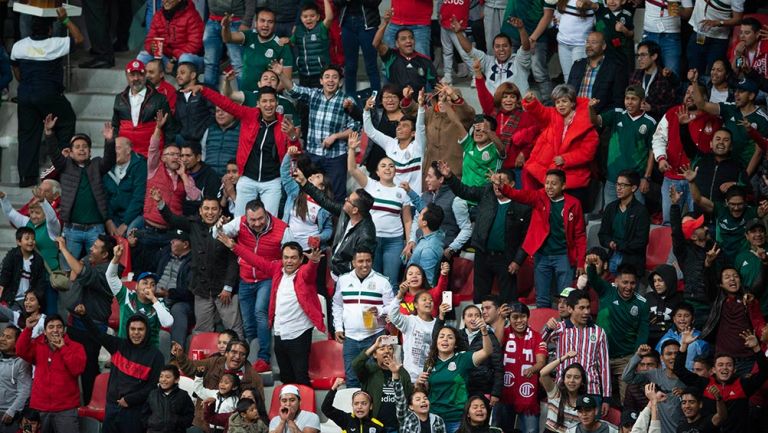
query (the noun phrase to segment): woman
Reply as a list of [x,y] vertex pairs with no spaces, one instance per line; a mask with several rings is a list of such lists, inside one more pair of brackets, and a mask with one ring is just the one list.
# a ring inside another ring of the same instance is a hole
[[490,426],[490,418],[491,408],[488,400],[483,395],[474,395],[468,400],[464,408],[464,414],[459,428],[456,433],[502,433],[501,428]]
[[523,101],[523,107],[542,127],[541,133],[536,140],[530,158],[523,166],[523,183],[526,189],[533,190],[542,188],[547,170],[558,167],[566,172],[567,192],[580,200],[584,206],[591,175],[590,164],[594,159],[598,144],[599,138],[589,119],[588,99],[577,98],[575,89],[568,85],[558,85],[552,92],[552,99],[555,103],[555,107],[544,107],[529,90]]
[[400,285],[400,289],[404,291],[403,301],[400,304],[400,310],[401,314],[408,315],[415,313],[415,298],[416,294],[422,291],[428,291],[432,298],[433,302],[432,316],[436,316],[438,312],[438,307],[441,302],[442,292],[448,289],[448,275],[450,271],[450,265],[446,262],[441,263],[440,277],[436,286],[432,288],[426,278],[423,268],[417,264],[409,264],[405,271],[405,279]]
[[564,78],[564,82],[568,82],[569,74],[573,64],[578,60],[586,57],[585,44],[588,35],[593,29],[595,20],[594,15],[595,12],[590,8],[586,8],[581,0],[557,0],[556,6],[556,10],[558,17],[558,30],[557,34],[558,50],[559,59]]
[[[372,123],[375,129],[390,137],[396,137],[396,130],[400,121],[405,115],[400,106],[402,99],[402,90],[397,86],[393,84],[387,84],[381,87],[380,98],[380,106],[370,110]],[[383,148],[369,137],[369,141],[362,161],[372,178],[377,179],[375,172],[379,161],[387,155]],[[354,119],[363,122],[362,114],[358,108],[357,112],[358,116],[351,114]]]
[[565,433],[567,429],[580,423],[576,406],[579,397],[587,392],[587,375],[583,367],[577,363],[570,364],[564,371],[560,381],[556,384],[553,379],[552,375],[562,362],[566,362],[577,355],[577,351],[570,351],[546,365],[540,372],[539,380],[547,393],[547,415],[545,433]]
[[402,333],[403,345],[403,366],[410,375],[411,382],[415,383],[423,369],[432,340],[432,333],[435,321],[432,315],[433,305],[432,296],[426,291],[420,291],[414,296],[415,314],[405,316],[400,313],[400,304],[405,294],[405,289],[401,286],[395,299],[389,307],[389,318],[392,324]]
[[379,177],[380,182],[369,177],[357,166],[355,155],[360,143],[358,133],[352,132],[348,139],[348,150],[347,169],[350,175],[368,192],[374,197],[374,204],[370,213],[376,227],[377,244],[374,259],[373,268],[388,278],[391,284],[395,284],[398,280],[402,263],[400,259],[400,255],[410,237],[412,220],[411,205],[410,201],[405,190],[394,183],[395,173],[395,164],[393,160],[387,157],[380,160],[376,172]]
[[252,388],[246,388],[241,391],[240,399],[250,399],[256,403],[257,410],[259,414],[259,418],[262,420],[269,420],[268,412],[267,412],[264,400],[261,393],[256,390]]
[[343,411],[334,407],[333,403],[339,387],[345,383],[344,379],[340,378],[336,378],[330,390],[322,402],[321,410],[326,417],[341,427],[342,431],[350,432],[373,433],[385,433],[385,428],[381,422],[371,415],[372,407],[372,397],[367,392],[360,390],[353,393],[351,401],[351,413]]
[[734,74],[730,64],[726,59],[717,59],[712,65],[710,72],[710,81],[707,86],[709,96],[708,100],[713,103],[726,102],[734,102],[735,98],[735,89],[731,84]]
[[345,79],[344,88],[349,96],[354,97],[357,91],[357,72],[360,48],[362,50],[364,63],[370,82],[370,88],[375,91],[379,90],[381,85],[377,62],[377,53],[373,45],[373,39],[381,22],[379,11],[380,0],[332,0],[338,12],[345,59],[344,70]]
[[34,292],[30,290],[25,293],[23,304],[23,312],[13,310],[4,305],[0,305],[0,318],[23,330],[27,325],[27,319],[32,318],[36,323],[32,330],[32,338],[35,338],[43,333],[46,314],[43,313],[44,309],[42,302]]
[[434,401],[433,412],[444,419],[447,433],[455,433],[459,426],[463,415],[462,408],[466,403],[468,398],[467,389],[467,381],[470,371],[484,362],[494,352],[488,328],[480,326],[479,320],[473,325],[480,329],[483,344],[481,350],[474,352],[465,351],[466,346],[457,329],[449,326],[442,326],[437,335],[437,339],[432,341],[424,372],[419,375],[417,383],[427,387],[430,401]]
[[515,185],[518,190],[522,187],[521,172],[523,165],[530,155],[534,140],[539,131],[538,126],[529,113],[523,111],[520,104],[522,99],[519,89],[514,83],[509,82],[501,83],[492,96],[486,85],[479,60],[475,60],[473,66],[475,74],[475,82],[479,100],[484,114],[495,117],[497,123],[496,134],[503,143],[507,156],[502,163],[502,168],[512,168],[515,173]]

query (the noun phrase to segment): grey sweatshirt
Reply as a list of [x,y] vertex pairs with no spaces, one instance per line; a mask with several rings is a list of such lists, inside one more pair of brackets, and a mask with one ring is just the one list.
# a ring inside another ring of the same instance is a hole
[[663,402],[659,403],[657,409],[663,432],[675,432],[677,427],[684,418],[681,408],[680,398],[671,393],[674,388],[686,388],[685,384],[676,377],[670,378],[667,374],[665,369],[659,368],[643,372],[636,372],[636,368],[641,359],[635,353],[626,367],[622,375],[622,380],[630,384],[637,384],[654,383],[658,386],[659,390],[667,394],[667,399]]
[[31,366],[25,361],[18,357],[14,356],[0,355],[0,412],[12,416],[22,411],[30,395],[32,381]]

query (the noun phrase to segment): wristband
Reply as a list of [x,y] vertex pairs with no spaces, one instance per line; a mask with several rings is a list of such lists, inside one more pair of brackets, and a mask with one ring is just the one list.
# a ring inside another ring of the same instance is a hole
[[60,22],[65,26],[69,24],[70,20],[70,19],[68,16],[64,18],[65,19]]

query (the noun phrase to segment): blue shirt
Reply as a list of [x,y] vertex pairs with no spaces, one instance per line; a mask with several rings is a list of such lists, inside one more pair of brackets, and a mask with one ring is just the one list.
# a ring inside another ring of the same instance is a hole
[[[687,369],[692,371],[693,369],[694,360],[699,357],[705,357],[709,355],[710,351],[709,344],[700,337],[701,333],[698,329],[693,331],[693,336],[699,337],[698,339],[688,346],[686,353],[686,363],[685,365]],[[674,340],[680,343],[681,341],[681,334],[676,331],[674,328],[668,330],[662,337],[657,344],[655,350],[661,353],[661,348],[663,343],[668,340]]]
[[443,244],[445,235],[442,231],[438,230],[422,237],[418,240],[408,264],[418,264],[424,269],[426,280],[432,285],[436,284],[436,276],[439,269],[439,265],[443,252]]

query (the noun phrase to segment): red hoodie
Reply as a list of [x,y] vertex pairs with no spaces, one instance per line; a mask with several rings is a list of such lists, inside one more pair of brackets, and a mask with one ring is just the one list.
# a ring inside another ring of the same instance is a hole
[[[677,113],[683,105],[675,105],[665,112],[664,118],[667,122],[667,146],[665,155],[655,155],[657,162],[666,159],[671,168],[665,172],[664,176],[670,179],[677,180],[682,180],[683,178],[679,173],[680,168],[691,163],[684,151],[680,135],[680,125]],[[716,116],[700,111],[693,120],[689,121],[688,128],[689,132],[699,152],[705,154],[711,152],[710,144],[714,134],[722,125],[722,119]]]

